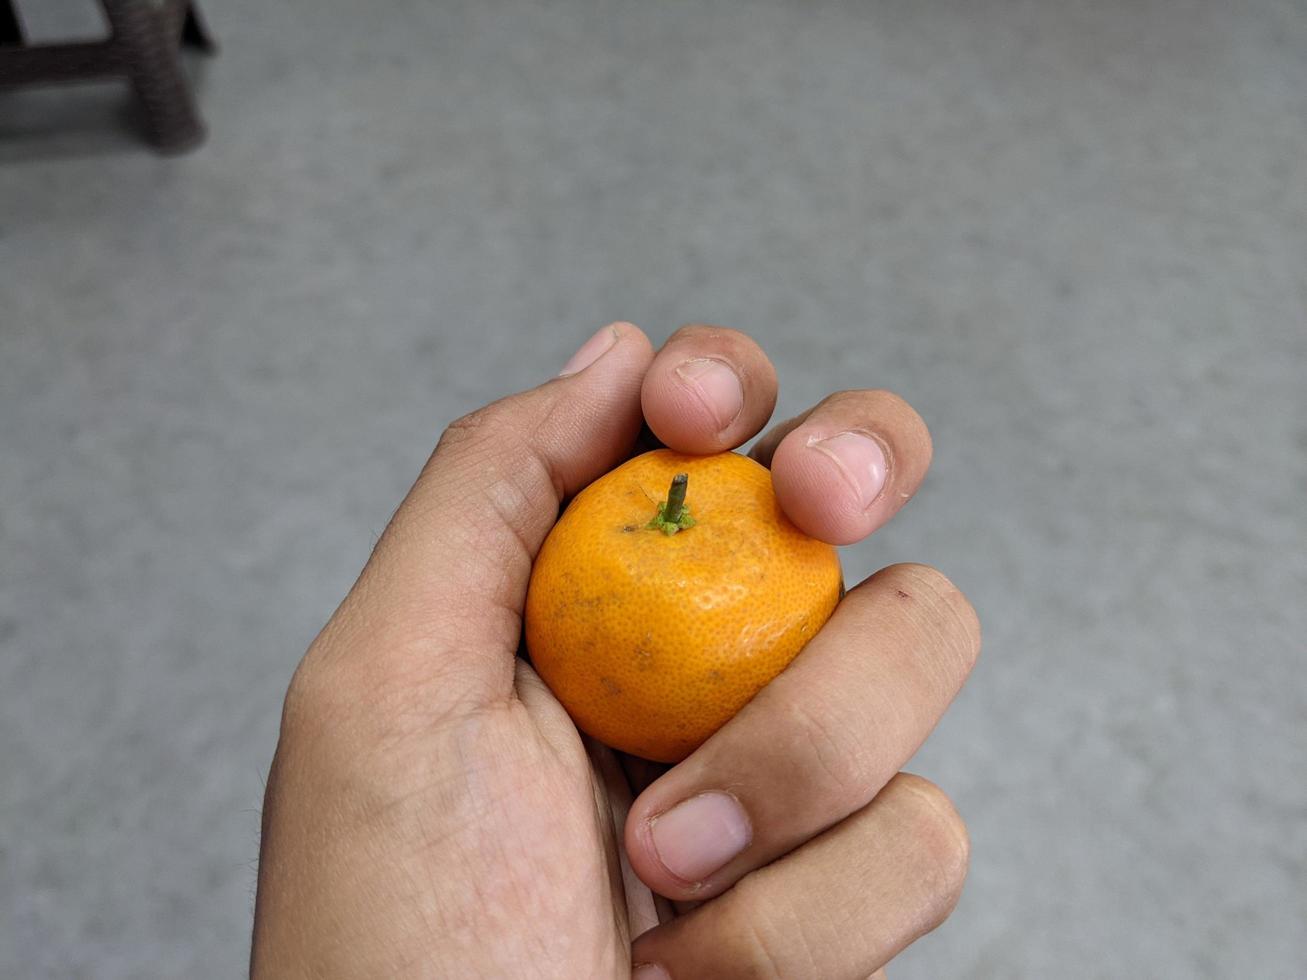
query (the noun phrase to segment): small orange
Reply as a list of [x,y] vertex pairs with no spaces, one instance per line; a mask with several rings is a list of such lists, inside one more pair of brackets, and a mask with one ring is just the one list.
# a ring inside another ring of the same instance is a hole
[[[525,639],[533,665],[581,729],[610,746],[655,761],[678,762],[709,737],[791,661],[827,620],[841,595],[842,577],[836,549],[803,534],[786,518],[775,498],[768,469],[734,452],[698,458],[659,449],[639,456],[603,476],[577,495],[548,536],[534,564],[525,610]],[[685,504],[679,508],[669,488],[679,473]]]

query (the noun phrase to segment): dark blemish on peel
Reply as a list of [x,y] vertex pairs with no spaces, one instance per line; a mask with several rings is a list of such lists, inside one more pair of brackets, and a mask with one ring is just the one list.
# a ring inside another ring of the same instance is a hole
[[622,689],[620,685],[610,677],[605,676],[601,676],[599,681],[609,695],[615,696],[621,693]]
[[900,589],[896,591],[897,596],[904,599],[908,599],[912,597],[906,592]]

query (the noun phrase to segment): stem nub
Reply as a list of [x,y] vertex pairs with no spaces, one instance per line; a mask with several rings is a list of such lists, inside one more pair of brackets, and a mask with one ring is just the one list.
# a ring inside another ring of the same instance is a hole
[[669,536],[694,526],[696,522],[685,505],[685,500],[688,482],[688,474],[682,473],[674,475],[666,502],[659,504],[657,513],[646,527],[650,529],[659,530]]
[[675,523],[681,515],[684,504],[688,482],[688,474],[682,473],[675,475],[672,481],[663,514],[663,519],[670,523]]

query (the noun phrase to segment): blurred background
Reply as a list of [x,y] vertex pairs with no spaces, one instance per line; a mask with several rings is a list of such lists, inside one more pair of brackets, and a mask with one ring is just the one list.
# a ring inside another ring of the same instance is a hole
[[[891,965],[892,978],[1307,977],[1307,5],[1295,0],[1141,0],[1137,2],[730,0],[710,3],[205,0],[220,55],[192,65],[209,140],[191,155],[164,160],[144,146],[123,84],[0,93],[0,974],[9,977],[224,977],[246,970],[262,790],[285,685],[299,656],[346,589],[446,423],[483,402],[547,378],[603,322],[630,318],[659,340],[684,321],[715,322],[751,331],[779,366],[782,417],[841,387],[888,386],[912,401],[934,430],[937,461],[922,493],[886,530],[844,555],[850,581],[898,559],[935,563],[970,595],[987,630],[975,677],[913,766],[952,793],[973,834],[972,876],[954,918]],[[103,32],[91,0],[19,0],[31,30],[54,38]]]

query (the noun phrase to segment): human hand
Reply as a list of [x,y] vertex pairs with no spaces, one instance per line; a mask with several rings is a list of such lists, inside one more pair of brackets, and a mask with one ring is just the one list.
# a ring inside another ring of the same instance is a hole
[[[684,327],[655,355],[646,337],[631,324],[614,324],[586,343],[559,377],[451,424],[350,592],[304,657],[287,692],[280,739],[266,792],[251,970],[255,977],[626,977],[635,963],[637,978],[866,977],[946,917],[956,900],[967,865],[966,830],[944,794],[923,779],[895,774],[926,737],[966,677],[978,652],[979,628],[967,600],[940,574],[921,565],[892,566],[848,591],[828,623],[790,666],[696,752],[643,787],[654,767],[618,756],[584,738],[517,650],[531,562],[566,499],[631,455],[643,422],[668,447],[700,455],[737,447],[763,428],[776,402],[776,374],[760,349],[743,334],[718,328]],[[841,392],[762,438],[752,454],[771,469],[778,500],[799,527],[834,544],[856,541],[882,525],[921,484],[932,452],[924,424],[904,402],[884,391]]]

